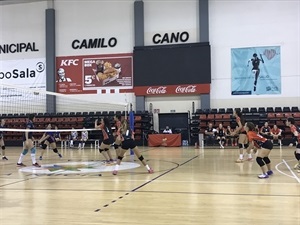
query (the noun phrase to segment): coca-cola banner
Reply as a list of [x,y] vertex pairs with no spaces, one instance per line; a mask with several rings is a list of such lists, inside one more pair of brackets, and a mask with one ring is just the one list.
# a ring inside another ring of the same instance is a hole
[[57,73],[57,92],[67,94],[79,94],[96,93],[105,89],[112,89],[116,90],[125,89],[132,89],[133,85],[133,66],[132,53],[127,54],[99,55],[73,56],[57,57],[56,61]]
[[134,87],[134,91],[136,96],[159,95],[183,95],[202,94],[206,94],[210,93],[210,84],[192,84],[194,85],[188,84],[183,84],[181,85],[171,85],[151,86],[144,86]]

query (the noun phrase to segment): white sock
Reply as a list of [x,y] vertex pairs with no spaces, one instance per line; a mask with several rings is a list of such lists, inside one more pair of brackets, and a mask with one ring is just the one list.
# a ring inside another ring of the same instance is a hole
[[36,163],[36,159],[35,154],[31,154],[32,163],[35,164]]
[[81,143],[79,143],[78,148],[81,148]]
[[243,160],[243,154],[240,154],[239,157],[239,159]]
[[117,165],[116,163],[115,168],[115,169],[113,170],[118,171],[119,167],[118,163]]
[[24,156],[21,152],[18,162],[18,164],[21,164],[24,157]]
[[252,155],[250,154],[248,154],[248,158],[252,158]]
[[147,169],[148,170],[150,170],[150,168],[148,164],[145,166]]
[[86,143],[82,143],[82,148],[84,148],[85,144]]

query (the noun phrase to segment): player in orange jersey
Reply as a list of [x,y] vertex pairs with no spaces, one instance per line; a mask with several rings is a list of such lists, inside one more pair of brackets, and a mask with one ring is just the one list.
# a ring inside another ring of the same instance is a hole
[[286,121],[286,126],[290,127],[291,131],[293,134],[293,135],[292,143],[290,143],[289,147],[292,147],[295,143],[296,145],[296,149],[294,153],[295,157],[297,161],[297,163],[294,167],[294,169],[297,169],[297,172],[300,173],[300,128],[295,125],[295,121],[294,118],[288,118]]
[[258,178],[263,179],[268,178],[271,174],[272,176],[273,172],[271,169],[271,162],[269,158],[270,153],[273,148],[273,143],[269,140],[263,137],[255,132],[255,125],[251,122],[247,122],[244,127],[246,132],[247,132],[247,136],[249,141],[249,145],[247,149],[248,150],[250,150],[255,147],[258,149],[258,154],[256,158],[256,161],[260,167],[262,171],[262,174],[258,175]]

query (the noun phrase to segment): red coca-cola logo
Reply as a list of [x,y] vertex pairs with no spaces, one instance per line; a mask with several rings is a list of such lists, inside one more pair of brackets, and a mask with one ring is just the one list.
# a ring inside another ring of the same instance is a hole
[[152,88],[154,87],[149,87],[146,92],[148,94],[166,94],[167,90],[167,87],[165,86],[158,86],[160,87]]
[[195,93],[196,91],[196,86],[194,85],[190,85],[186,86],[177,86],[175,90],[175,93]]

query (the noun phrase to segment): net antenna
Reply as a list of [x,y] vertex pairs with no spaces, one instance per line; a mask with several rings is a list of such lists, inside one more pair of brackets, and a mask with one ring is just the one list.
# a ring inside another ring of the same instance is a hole
[[9,84],[0,83],[0,107],[2,114],[10,114],[21,113],[46,113],[46,107],[47,101],[49,104],[49,99],[51,100],[56,99],[56,113],[71,112],[81,112],[114,111],[124,111],[122,110],[128,111],[128,103],[120,102],[115,102],[111,100],[107,99],[107,95],[103,94],[87,94],[81,95],[75,94],[71,95],[67,95],[59,93],[47,91],[39,87],[34,87],[26,88],[21,86],[17,86]]

